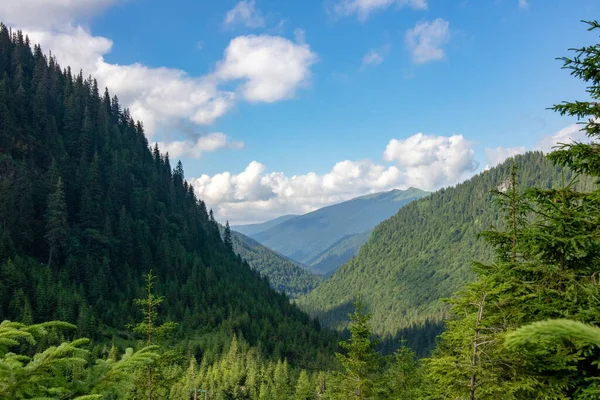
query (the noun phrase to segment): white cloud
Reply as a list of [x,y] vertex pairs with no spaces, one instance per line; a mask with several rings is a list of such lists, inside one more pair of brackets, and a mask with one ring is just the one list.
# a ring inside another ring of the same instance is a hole
[[485,168],[486,170],[495,166],[503,162],[507,159],[515,155],[524,153],[528,150],[523,146],[519,147],[515,147],[507,148],[502,147],[490,148],[485,149],[486,166]]
[[445,57],[445,52],[442,46],[446,44],[450,39],[449,23],[443,19],[439,18],[431,22],[420,22],[416,24],[414,28],[407,30],[405,37],[405,41],[411,53],[414,62],[418,64],[422,64],[442,59]]
[[384,59],[384,57],[381,53],[376,50],[370,50],[370,51],[366,53],[363,57],[362,62],[363,66],[372,65],[378,65],[382,63]]
[[[243,98],[252,102],[272,102],[292,97],[298,88],[306,84],[310,76],[310,67],[318,58],[307,43],[295,43],[282,37],[265,35],[257,36],[241,36],[233,39],[225,51],[223,60],[215,64],[215,71],[202,76],[191,76],[183,70],[163,67],[153,68],[137,63],[126,65],[108,63],[104,58],[111,51],[113,43],[110,39],[92,35],[90,31],[74,22],[99,12],[120,0],[0,0],[0,19],[24,31],[47,52],[51,51],[63,67],[71,66],[76,74],[81,68],[85,76],[90,75],[97,79],[100,87],[108,87],[112,94],[116,94],[123,106],[129,107],[133,117],[143,121],[148,136],[152,137],[157,132],[172,129],[183,121],[198,125],[211,124],[232,109],[237,101]],[[242,1],[236,7],[232,19],[241,18],[252,24],[257,24],[257,18],[260,14],[254,7],[254,1]],[[179,142],[174,142],[171,147],[176,149]]]
[[234,8],[228,11],[223,22],[223,26],[229,27],[238,24],[242,24],[249,28],[259,28],[265,26],[265,21],[260,10],[256,9],[254,0],[242,0]]
[[199,197],[205,200],[209,206],[215,209],[217,217],[221,220],[227,219],[236,223],[255,222],[264,220],[288,213],[305,213],[330,204],[347,200],[361,194],[389,190],[401,184],[400,172],[396,166],[386,167],[367,161],[352,161],[346,160],[336,164],[329,173],[321,175],[310,172],[305,175],[286,176],[283,172],[265,173],[265,165],[255,161],[251,162],[243,172],[236,174],[226,172],[212,176],[204,175],[191,181]]
[[[310,66],[318,59],[308,44],[296,44],[285,38],[265,35],[257,36],[241,36],[233,39],[225,51],[224,59],[217,64],[216,71],[203,76],[193,77],[182,70],[171,68],[151,68],[137,63],[128,65],[110,64],[103,58],[112,50],[112,40],[95,36],[82,27],[65,27],[62,32],[54,30],[27,30],[33,41],[40,43],[45,51],[52,51],[63,67],[70,65],[76,71],[83,69],[85,75],[91,74],[97,79],[100,87],[108,87],[112,94],[117,94],[122,104],[129,107],[133,118],[143,120],[147,135],[151,137],[162,128],[171,130],[179,121],[184,120],[199,125],[211,124],[232,109],[238,99],[244,98],[252,102],[273,102],[292,97],[298,88],[306,84],[310,76]],[[228,85],[228,89],[223,89],[221,85]]]
[[225,134],[218,132],[199,136],[194,142],[190,143],[186,141],[158,142],[158,145],[162,153],[169,153],[171,158],[177,158],[181,156],[192,158],[200,158],[205,152],[213,152],[222,148],[236,149],[243,148],[244,144],[243,142],[235,141],[231,141]]
[[[591,140],[582,129],[585,125],[575,123],[565,127],[554,133],[543,136],[534,146],[532,150],[541,151],[545,153],[553,152],[556,146],[577,142],[589,143]],[[525,146],[507,148],[501,147],[485,149],[486,161],[486,170],[504,161],[508,158],[517,154],[521,154],[529,150]]]
[[384,155],[384,160],[394,161],[405,170],[405,183],[425,189],[432,189],[451,184],[457,183],[467,175],[473,173],[477,169],[478,165],[474,158],[475,154],[471,142],[467,140],[461,135],[454,135],[449,137],[426,135],[419,133],[404,140],[392,139],[387,146]]
[[197,124],[210,124],[223,115],[233,107],[236,95],[232,92],[220,90],[215,79],[209,76],[199,77],[192,77],[182,70],[170,68],[151,68],[138,63],[127,65],[112,64],[105,61],[104,56],[111,51],[112,41],[105,38],[93,36],[81,27],[76,27],[66,32],[44,31],[27,31],[33,40],[41,44],[43,49],[52,51],[63,67],[69,65],[76,71],[83,69],[85,75],[91,74],[98,80],[100,87],[108,87],[113,94],[117,94],[122,104],[129,107],[134,118],[142,120],[149,136],[153,135],[160,125],[167,125],[175,119],[185,119]]
[[419,10],[427,9],[427,0],[339,0],[334,6],[333,11],[340,16],[348,16],[356,14],[360,21],[365,21],[372,12],[390,7],[395,4],[398,8],[407,7]]
[[[286,213],[305,213],[330,204],[347,200],[363,194],[371,193],[412,186],[428,189],[432,189],[456,183],[477,168],[471,144],[459,135],[450,137],[432,136],[418,134],[404,140],[390,140],[383,157],[389,161],[395,161],[397,165],[386,166],[369,160],[356,161],[346,160],[336,163],[329,172],[321,175],[311,172],[301,175],[287,176],[281,172],[265,172],[266,166],[254,160],[243,172],[236,174],[226,172],[212,176],[204,175],[191,181],[199,197],[205,200],[209,206],[214,208],[219,219],[241,223],[263,221]],[[406,157],[405,152],[414,156]]]
[[581,124],[572,124],[555,133],[545,136],[539,140],[535,147],[536,150],[540,150],[547,153],[553,151],[553,147],[563,144],[574,142],[589,142],[592,140],[581,129],[585,126]]
[[528,1],[526,0],[518,0],[518,7],[522,9],[525,9],[529,7]]
[[116,0],[2,0],[0,3],[0,17],[4,23],[11,26],[28,27],[35,27],[39,29],[57,27],[68,25],[75,19],[88,18],[97,14],[118,1]]
[[225,51],[225,58],[218,65],[214,75],[218,79],[225,81],[243,80],[240,89],[244,98],[251,102],[272,102],[292,97],[297,88],[307,83],[310,76],[310,66],[317,61],[317,56],[307,44],[296,44],[285,38],[265,35],[250,35],[234,38]]

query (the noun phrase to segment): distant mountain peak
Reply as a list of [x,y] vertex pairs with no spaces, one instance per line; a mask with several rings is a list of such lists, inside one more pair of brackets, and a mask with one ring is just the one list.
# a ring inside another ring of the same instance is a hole
[[[266,246],[296,261],[314,268],[314,272],[325,273],[330,273],[355,254],[361,244],[368,238],[368,234],[374,226],[393,215],[403,206],[416,199],[424,196],[429,193],[415,188],[403,189],[394,189],[389,191],[369,194],[336,204],[330,205],[303,215],[269,221],[258,228],[254,226],[246,226],[242,227],[246,232],[234,226],[234,229],[246,234]],[[350,238],[355,235],[360,235],[350,240],[340,240],[345,237]],[[344,248],[333,248],[337,244]],[[264,229],[267,224],[271,225]],[[309,264],[314,261],[315,265]]]

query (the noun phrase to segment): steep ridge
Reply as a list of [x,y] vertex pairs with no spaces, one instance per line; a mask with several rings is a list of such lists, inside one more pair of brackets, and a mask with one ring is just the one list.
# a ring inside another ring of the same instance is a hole
[[255,235],[271,228],[290,219],[297,217],[299,215],[293,214],[288,214],[276,218],[262,223],[242,225],[237,225],[230,227],[234,230],[243,234],[247,236],[251,235]]
[[[330,206],[293,218],[289,219],[266,230],[250,236],[262,244],[290,258],[303,264],[307,264],[314,259],[318,259],[320,254],[346,236],[367,232],[379,223],[394,214],[402,207],[414,200],[424,196],[429,193],[412,187],[406,190],[396,190],[359,197],[351,200]],[[324,259],[319,259],[319,263],[328,267],[323,270],[311,268],[312,272],[321,273],[330,272],[336,269],[340,264],[324,263]]]
[[101,345],[118,337],[125,341],[133,339],[126,327],[143,317],[132,299],[143,297],[143,275],[152,269],[157,277],[155,290],[165,298],[159,310],[160,318],[178,322],[176,339],[185,339],[193,351],[218,353],[235,332],[252,345],[260,345],[266,355],[289,358],[292,363],[311,365],[337,345],[335,336],[323,331],[283,295],[271,289],[266,281],[230,250],[221,239],[217,224],[185,180],[181,162],[173,170],[168,157],[156,147],[151,151],[140,122],[135,123],[127,109],[122,109],[116,96],[100,93],[95,80],[63,70],[53,57],[45,57],[38,45],[31,49],[29,41],[19,31],[10,35],[6,27],[0,24],[0,318],[33,323],[56,319],[76,323],[79,334],[90,338]]
[[[492,250],[481,240],[477,240],[477,234],[498,222],[498,214],[491,202],[490,190],[505,182],[511,165],[516,162],[520,167],[520,180],[524,185],[547,188],[560,185],[562,180],[560,169],[547,160],[540,152],[531,152],[508,160],[502,164],[484,172],[461,184],[437,191],[431,195],[411,203],[400,209],[398,213],[375,228],[366,244],[362,246],[357,256],[337,270],[334,275],[306,296],[297,300],[300,306],[327,326],[342,329],[346,326],[353,299],[359,292],[373,315],[373,325],[375,333],[386,336],[397,336],[400,330],[439,323],[446,316],[447,306],[439,300],[448,297],[472,278],[470,267],[472,261],[489,261]],[[579,186],[590,189],[594,182],[581,176]],[[565,172],[565,180],[570,179],[571,173]]]
[[346,262],[356,255],[363,244],[367,242],[371,234],[370,230],[366,232],[345,236],[308,262],[312,271],[313,270],[318,271],[325,276],[329,276],[333,274],[338,267]]
[[238,232],[232,231],[232,237],[233,247],[235,252],[248,262],[251,267],[268,279],[271,286],[278,291],[286,294],[291,298],[295,298],[308,293],[312,290],[322,281],[323,278],[310,272],[305,267],[290,259],[262,245],[256,241]]

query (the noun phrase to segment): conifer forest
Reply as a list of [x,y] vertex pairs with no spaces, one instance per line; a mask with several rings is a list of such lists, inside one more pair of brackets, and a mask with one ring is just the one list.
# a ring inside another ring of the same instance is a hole
[[[453,185],[400,198],[401,191],[388,196],[360,197],[347,205],[300,217],[290,216],[269,226],[248,225],[244,234],[217,215],[182,165],[146,133],[143,120],[134,119],[132,109],[119,100],[119,91],[101,87],[95,77],[71,68],[21,30],[0,24],[0,399],[57,399],[90,400],[146,399],[349,400],[353,399],[442,400],[600,399],[600,56],[600,44],[565,49],[555,66],[581,89],[579,97],[545,105],[556,115],[576,121],[586,140],[558,143],[551,152],[531,151],[512,156]],[[324,274],[284,250],[301,247],[310,238],[331,239],[325,251],[310,248],[314,259],[342,260]],[[600,23],[593,20],[578,23],[579,30],[598,43]],[[283,248],[272,250],[259,239],[267,236]],[[392,217],[368,213],[378,208],[394,209]],[[363,212],[360,228],[345,216]],[[328,237],[337,228],[341,239]]]

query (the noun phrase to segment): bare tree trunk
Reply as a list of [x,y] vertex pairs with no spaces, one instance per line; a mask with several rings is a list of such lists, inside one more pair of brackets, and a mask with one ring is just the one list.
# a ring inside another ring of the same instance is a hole
[[486,294],[484,291],[481,301],[477,305],[479,309],[475,327],[474,337],[473,344],[473,352],[472,359],[471,363],[474,371],[470,378],[469,387],[469,400],[476,400],[476,393],[477,375],[475,369],[479,363],[479,341],[480,327],[483,316],[484,305],[486,296]]

